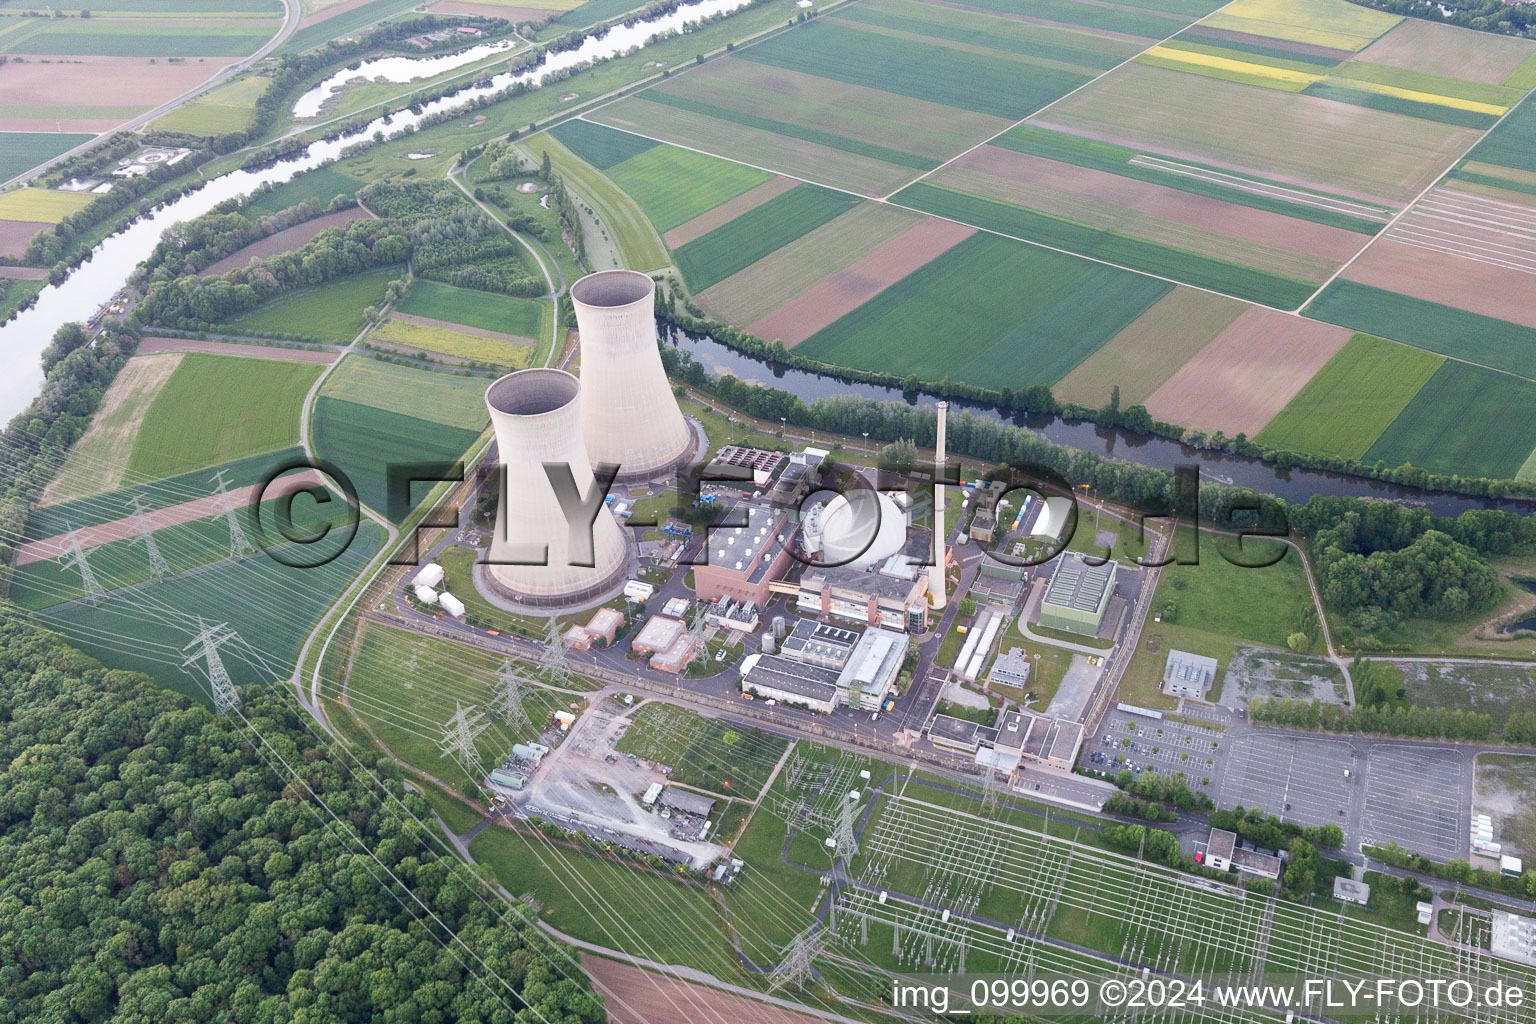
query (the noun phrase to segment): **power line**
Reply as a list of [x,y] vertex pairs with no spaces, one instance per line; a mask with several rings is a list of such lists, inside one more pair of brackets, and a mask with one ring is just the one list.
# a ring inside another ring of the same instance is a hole
[[237,634],[225,623],[204,627],[203,620],[198,617],[199,633],[183,649],[184,659],[183,668],[199,660],[204,662],[215,709],[219,714],[226,716],[239,706],[240,700],[219,653],[219,647],[231,642],[242,642]]
[[89,563],[80,540],[79,530],[71,530],[65,542],[65,549],[56,560],[61,564],[69,560],[80,576],[84,599],[93,606],[108,596],[97,579]]

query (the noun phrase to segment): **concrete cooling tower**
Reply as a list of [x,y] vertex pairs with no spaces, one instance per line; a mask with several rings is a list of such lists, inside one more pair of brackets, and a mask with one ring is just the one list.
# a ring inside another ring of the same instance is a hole
[[618,464],[621,482],[660,477],[692,454],[694,436],[682,415],[659,356],[654,308],[654,283],[647,275],[625,269],[593,273],[576,282],[571,292],[580,334],[583,426],[591,464]]
[[[629,557],[627,538],[604,504],[592,525],[594,565],[571,564],[572,547],[568,521],[544,468],[546,463],[569,466],[578,494],[587,496],[593,483],[581,422],[582,386],[572,374],[552,369],[529,369],[502,376],[485,393],[505,478],[486,575],[494,590],[521,603],[542,607],[568,605],[595,598],[618,585],[627,572]],[[517,551],[529,545],[548,545],[547,564],[504,564],[528,556]]]

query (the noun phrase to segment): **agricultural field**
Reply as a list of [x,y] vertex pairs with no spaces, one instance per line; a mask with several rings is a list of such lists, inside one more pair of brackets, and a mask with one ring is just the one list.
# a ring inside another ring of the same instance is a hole
[[[390,464],[458,463],[489,422],[483,399],[485,379],[459,376],[391,364],[352,354],[326,379],[316,400],[312,422],[314,445],[319,455],[336,463],[350,477],[363,503],[398,523],[414,505],[404,494],[389,495],[387,473]],[[419,501],[431,487],[418,483],[409,497]]]
[[1444,363],[1444,358],[1422,350],[1357,333],[1254,438],[1266,448],[1360,460]]
[[690,289],[701,291],[740,271],[798,238],[833,220],[860,202],[849,194],[809,185],[800,185],[735,218],[718,228],[673,250],[676,263]]
[[268,77],[250,76],[219,87],[155,120],[150,127],[157,130],[181,132],[197,135],[217,135],[248,127],[254,117],[256,103],[270,82]]
[[278,48],[277,53],[299,53],[319,46],[331,39],[352,34],[377,22],[402,13],[417,5],[410,0],[368,0],[355,6],[345,2],[330,5],[303,18],[298,29]]
[[1203,26],[1275,39],[1349,51],[1360,50],[1405,20],[1400,16],[1384,13],[1338,0],[1236,0],[1203,20]]
[[41,623],[66,635],[73,644],[110,667],[151,673],[168,688],[207,701],[207,680],[193,668],[183,668],[181,650],[205,623],[227,622],[244,643],[221,650],[226,667],[235,685],[268,685],[292,673],[302,642],[320,616],[355,578],[382,543],[385,533],[374,523],[363,521],[350,545],[335,559],[317,568],[289,568],[263,553],[163,579],[151,587],[116,595],[95,606],[82,602],[58,605],[39,613]]
[[674,705],[649,701],[631,714],[632,723],[616,745],[617,752],[643,757],[674,768],[669,781],[727,796],[736,795],[748,800],[756,798],[789,745],[788,741],[756,729],[712,719]]
[[1536,422],[1525,412],[1536,404],[1536,384],[1527,379],[1448,359],[1369,449],[1362,460],[1369,463],[1379,459],[1393,466],[1407,462],[1431,472],[1471,477],[1514,478],[1536,448]]
[[542,322],[548,307],[547,300],[523,298],[461,288],[425,279],[418,278],[413,281],[405,296],[392,307],[399,313],[451,322],[485,330],[502,332],[524,338],[537,338],[543,334]]
[[[670,256],[659,234],[637,202],[594,166],[587,163],[568,148],[552,132],[540,134],[514,147],[536,161],[546,153],[550,158],[553,169],[581,201],[588,205],[607,228],[621,258],[629,269],[655,269],[670,265]],[[573,121],[565,124],[586,123]]]
[[383,267],[332,280],[322,284],[282,293],[258,306],[219,325],[221,331],[228,333],[292,334],[340,344],[350,343],[366,326],[365,308],[381,304],[387,283],[404,275],[404,267]]
[[[0,193],[0,220],[30,222],[55,223],[89,205],[94,197],[88,193],[70,192],[37,188],[21,188]],[[27,167],[34,165],[28,162]]]
[[393,315],[370,332],[369,339],[384,342],[409,350],[436,353],[454,358],[518,369],[526,367],[530,361],[534,350],[535,340],[471,328],[461,329],[450,323],[419,318],[406,319]]
[[1171,291],[1059,381],[1053,391],[1059,399],[1095,408],[1105,405],[1115,387],[1119,388],[1123,407],[1144,403],[1164,382],[1232,324],[1247,307],[1244,303],[1217,294],[1180,286]]
[[1191,23],[1193,16],[1057,0],[1042,15],[1050,24],[1011,18],[1012,10],[940,7],[911,0],[872,0],[824,16],[593,114],[596,120],[819,183],[872,196],[884,195],[1115,66],[1144,46],[1131,38],[1160,39]]
[[1435,75],[1464,79],[1494,85],[1511,85],[1511,79],[1536,56],[1536,43],[1514,37],[1473,31],[1413,18],[1406,18],[1359,52],[1358,58],[1363,61]]
[[354,196],[363,183],[331,167],[322,167],[299,174],[289,181],[276,186],[249,200],[242,209],[248,214],[272,214],[309,200],[324,210],[337,195]]
[[277,33],[280,24],[276,18],[224,18],[200,24],[197,18],[169,18],[95,17],[88,19],[31,19],[34,23],[0,36],[0,53],[32,55],[153,57],[157,58],[244,57],[257,51]]
[[142,416],[127,465],[127,478],[134,481],[163,478],[281,448],[298,442],[300,408],[323,367],[312,363],[233,357],[194,352],[184,355]]
[[[885,290],[870,301],[808,338],[799,348],[800,353],[826,362],[934,379],[946,376],[994,387],[1054,383],[1169,292],[1170,284],[993,235],[975,234]],[[936,348],[933,337],[952,338],[952,344]]]
[[[89,140],[92,134],[49,132],[33,132],[8,130],[0,133],[0,181],[4,181]],[[46,218],[22,216],[18,213],[5,209],[5,199],[0,197],[0,214],[8,219],[39,220]]]
[[[1318,623],[1298,554],[1289,548],[1276,564],[1261,568],[1245,568],[1231,564],[1218,550],[1215,536],[1202,532],[1199,565],[1171,564],[1163,568],[1151,608],[1162,616],[1159,623],[1148,622],[1117,693],[1121,701],[1165,709],[1177,703],[1158,689],[1170,647],[1218,659],[1218,686],[1239,642],[1285,650],[1289,634],[1308,628],[1317,633]],[[1245,545],[1244,558],[1262,557],[1265,553],[1251,540]]]

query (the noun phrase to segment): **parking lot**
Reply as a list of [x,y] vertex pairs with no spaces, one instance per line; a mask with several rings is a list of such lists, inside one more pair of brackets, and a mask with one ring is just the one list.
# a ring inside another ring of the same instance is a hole
[[1366,785],[1366,799],[1361,831],[1362,842],[1377,843],[1392,840],[1413,851],[1440,861],[1467,857],[1469,845],[1471,768],[1469,759],[1451,747],[1422,747],[1379,743],[1371,746]]
[[1184,773],[1192,790],[1214,793],[1220,780],[1225,744],[1221,730],[1163,719],[1159,720],[1113,709],[1104,717],[1099,734],[1085,741],[1083,759],[1086,766],[1113,774],[1127,767],[1138,773],[1149,770],[1164,774]]
[[1216,800],[1219,807],[1260,807],[1284,820],[1307,826],[1337,825],[1349,832],[1351,807],[1361,782],[1359,761],[1350,741],[1317,737],[1300,737],[1251,732],[1233,740]]

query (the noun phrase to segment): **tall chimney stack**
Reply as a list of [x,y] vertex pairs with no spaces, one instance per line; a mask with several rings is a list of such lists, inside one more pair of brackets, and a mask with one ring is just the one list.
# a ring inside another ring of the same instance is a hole
[[937,430],[934,493],[933,565],[929,567],[928,589],[931,608],[938,610],[945,608],[947,601],[945,585],[946,540],[945,517],[944,471],[946,464],[946,426],[948,401],[938,401],[937,406]]

